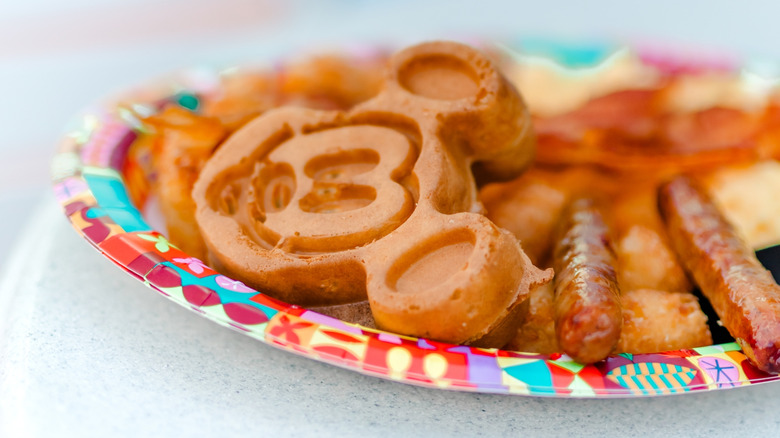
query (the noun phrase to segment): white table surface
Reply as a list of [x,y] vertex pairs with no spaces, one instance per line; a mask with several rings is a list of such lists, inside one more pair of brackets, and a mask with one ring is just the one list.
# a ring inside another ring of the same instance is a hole
[[237,436],[252,433],[262,436],[457,436],[595,436],[776,436],[780,426],[780,384],[776,383],[706,393],[623,400],[568,400],[465,393],[421,388],[365,376],[281,351],[215,324],[171,302],[121,271],[74,232],[50,194],[46,194],[13,251],[0,283],[0,363],[0,436],[68,437],[107,436]]

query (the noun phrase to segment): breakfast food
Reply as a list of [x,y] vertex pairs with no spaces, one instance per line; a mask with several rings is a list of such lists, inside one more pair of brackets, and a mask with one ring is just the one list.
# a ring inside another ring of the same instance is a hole
[[207,247],[211,264],[223,272],[284,301],[317,308],[327,313],[328,306],[361,308],[367,300],[377,327],[393,332],[479,346],[502,346],[514,335],[528,292],[550,280],[551,272],[535,268],[512,235],[481,216],[472,164],[481,180],[512,178],[529,166],[535,146],[529,116],[518,94],[484,55],[464,45],[440,42],[417,45],[392,57],[382,92],[347,112],[283,108],[270,111],[243,126],[225,142],[203,168],[193,190],[197,222]]
[[638,54],[618,49],[593,68],[562,68],[542,62],[509,63],[508,74],[521,90],[527,90],[539,143],[537,162],[547,165],[587,165],[622,172],[660,173],[668,176],[681,173],[776,158],[780,155],[780,144],[777,139],[778,106],[771,92],[756,86],[716,62],[691,68],[682,61],[672,62],[645,61]]
[[619,288],[615,271],[615,258],[607,228],[593,202],[585,197],[574,201],[567,207],[561,218],[554,254],[555,288],[555,325],[558,343],[562,350],[580,363],[593,363],[604,359],[615,349],[621,333],[622,317]]
[[780,204],[777,200],[777,195],[780,190],[780,161],[769,160],[745,165],[731,166],[701,175],[699,179],[713,198],[728,221],[737,228],[739,234],[751,248],[758,249],[777,244],[780,240]]
[[635,354],[649,352],[671,351],[700,346],[710,345],[713,341],[707,322],[707,317],[702,311],[696,296],[687,292],[671,292],[666,290],[636,289],[621,293],[621,303],[623,314],[622,330],[616,351]]
[[[270,109],[284,105],[295,105],[319,109],[346,109],[375,95],[381,86],[380,74],[384,59],[381,55],[357,60],[333,56],[322,56],[291,63],[284,69],[246,75],[228,74],[222,75],[221,94],[203,100],[198,114],[176,102],[168,103],[160,112],[144,118],[144,125],[154,134],[145,138],[150,144],[135,148],[142,151],[147,147],[152,151],[146,175],[151,175],[161,212],[166,222],[169,238],[189,254],[201,259],[206,259],[206,248],[195,220],[195,205],[192,199],[192,188],[203,166],[226,137],[255,117]],[[135,178],[145,184],[146,177]],[[142,200],[137,195],[135,201],[142,204]]]
[[617,260],[618,281],[624,291],[643,289],[677,292],[692,292],[693,286],[670,243],[657,207],[657,183],[652,184],[635,184],[622,190],[621,193],[615,195],[610,210],[610,222],[616,236],[615,248]]
[[[738,76],[717,66],[704,66],[698,70],[675,67],[675,63],[647,64],[631,52],[618,52],[592,69],[564,69],[542,62],[513,63],[509,74],[522,90],[533,90],[528,99],[538,136],[539,152],[533,168],[516,181],[484,187],[481,193],[491,219],[510,230],[523,242],[529,242],[529,255],[545,267],[551,263],[549,254],[556,242],[550,234],[569,201],[585,194],[595,197],[614,236],[615,266],[622,295],[624,329],[616,351],[643,352],[688,348],[711,343],[706,318],[692,293],[692,284],[657,212],[656,189],[668,177],[687,172],[700,174],[722,204],[725,214],[737,223],[742,234],[749,235],[754,247],[780,241],[772,195],[778,189],[774,169],[779,150],[776,130],[777,103],[769,92],[755,93]],[[563,348],[551,341],[551,292],[539,289],[529,302],[531,311],[548,317],[527,317],[510,347],[551,353]],[[636,327],[657,320],[662,308],[665,321],[657,330]],[[555,93],[565,88],[566,96]]]
[[[616,347],[611,353],[629,353],[633,354],[679,350],[712,344],[712,338],[707,322],[707,317],[702,311],[696,296],[688,292],[675,292],[664,290],[636,289],[621,292],[620,303],[622,310],[622,326],[619,340]],[[529,298],[529,309],[516,335],[505,348],[517,351],[528,351],[546,354],[560,353],[562,349],[558,344],[553,305],[554,293],[552,285],[548,284],[533,291]]]
[[192,188],[203,166],[226,135],[227,131],[220,122],[212,118],[197,115],[179,107],[172,106],[165,108],[162,112],[146,119],[146,123],[161,134],[157,139],[159,151],[154,156],[153,168],[159,169],[157,181],[157,193],[162,214],[166,219],[170,239],[178,243],[185,252],[199,258],[205,258],[206,249],[194,218],[195,205],[191,195]]
[[[780,169],[772,157],[778,157],[777,105],[770,100],[745,99],[732,73],[703,73],[651,67],[625,53],[588,72],[568,76],[562,68],[552,73],[499,59],[498,63],[530,98],[530,116],[518,95],[484,55],[455,43],[433,43],[410,48],[393,57],[387,70],[382,55],[370,61],[324,57],[263,73],[221,76],[220,94],[199,96],[197,110],[167,101],[159,112],[143,119],[148,132],[137,144],[150,148],[153,189],[173,242],[211,266],[270,295],[355,324],[437,340],[550,354],[562,352],[581,362],[595,362],[611,354],[687,349],[713,343],[706,318],[693,291],[694,286],[659,214],[656,188],[669,177],[684,172],[695,172],[753,246],[780,241],[773,202],[762,202],[760,212],[751,207],[753,199],[772,200]],[[572,278],[599,253],[598,287],[576,285]],[[538,150],[535,162],[531,119],[538,129]],[[603,321],[604,331],[591,330],[588,321]],[[558,294],[550,281],[552,270],[539,269],[555,267]],[[565,236],[585,242],[584,246],[568,245]],[[587,300],[596,296],[603,299],[598,305]]]
[[[555,232],[572,201],[587,195],[596,197],[591,201],[598,206],[613,247],[614,255],[607,264],[607,269],[614,270],[620,292],[624,327],[614,352],[638,353],[682,349],[711,344],[712,340],[705,316],[692,292],[693,287],[669,242],[657,209],[656,194],[657,178],[641,174],[621,174],[583,166],[556,168],[536,165],[514,181],[484,186],[480,194],[490,218],[497,224],[513,232],[524,245],[530,257],[542,266],[554,266],[553,248],[562,242]],[[564,350],[556,338],[563,335],[555,328],[553,290],[538,289],[531,294],[528,313],[508,349],[552,353]],[[644,317],[658,312],[664,309],[664,319]],[[646,308],[640,313],[640,303]],[[560,276],[560,267],[554,270]]]
[[691,178],[679,177],[660,187],[659,205],[675,248],[704,294],[710,301],[723,322],[740,345],[745,353],[760,369],[770,372],[780,372],[780,288],[773,279],[771,273],[761,266],[751,249],[743,242],[706,193]]
[[561,351],[557,338],[557,334],[555,326],[554,301],[554,294],[553,281],[532,291],[529,295],[526,314],[524,315],[516,333],[510,340],[504,348],[514,351],[531,352],[543,354],[553,354]]

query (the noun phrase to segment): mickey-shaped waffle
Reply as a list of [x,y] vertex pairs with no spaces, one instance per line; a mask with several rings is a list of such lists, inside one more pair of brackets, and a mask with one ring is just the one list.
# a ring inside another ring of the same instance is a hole
[[347,112],[281,108],[254,119],[228,139],[207,163],[192,192],[197,206],[196,218],[208,248],[210,262],[221,271],[279,299],[308,307],[323,308],[368,303],[377,326],[392,332],[478,346],[502,346],[515,332],[528,291],[551,280],[552,272],[536,269],[511,234],[497,227],[481,214],[474,174],[481,180],[514,178],[530,164],[535,149],[530,117],[519,95],[485,56],[470,47],[450,42],[432,42],[411,47],[392,57],[381,94]]

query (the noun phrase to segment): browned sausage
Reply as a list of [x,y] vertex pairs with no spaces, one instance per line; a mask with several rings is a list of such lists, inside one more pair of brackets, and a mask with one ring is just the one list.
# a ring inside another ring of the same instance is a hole
[[705,296],[709,299],[722,322],[739,344],[750,360],[759,368],[768,372],[780,372],[780,289],[768,271],[761,266],[751,249],[742,241],[733,228],[725,219],[704,190],[688,177],[679,177],[659,188],[659,207],[674,248]]
[[615,270],[615,256],[608,237],[608,230],[600,214],[590,200],[580,198],[567,207],[561,219],[554,256],[555,282],[555,318],[558,343],[564,352],[580,363],[592,363],[606,358],[615,348],[620,337],[622,322],[619,292]]

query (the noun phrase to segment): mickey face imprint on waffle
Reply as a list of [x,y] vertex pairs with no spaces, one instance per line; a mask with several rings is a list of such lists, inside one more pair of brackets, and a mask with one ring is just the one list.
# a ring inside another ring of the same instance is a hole
[[368,301],[377,327],[394,332],[450,342],[499,347],[513,335],[529,290],[551,280],[552,273],[534,268],[513,236],[483,217],[474,175],[481,181],[514,178],[531,163],[535,146],[530,117],[518,93],[482,54],[462,44],[434,41],[407,49],[392,57],[382,93],[347,112],[284,108],[270,111],[247,124],[224,143],[203,169],[192,194],[197,205],[196,218],[209,250],[210,262],[223,272],[283,301],[310,307],[341,306]]

